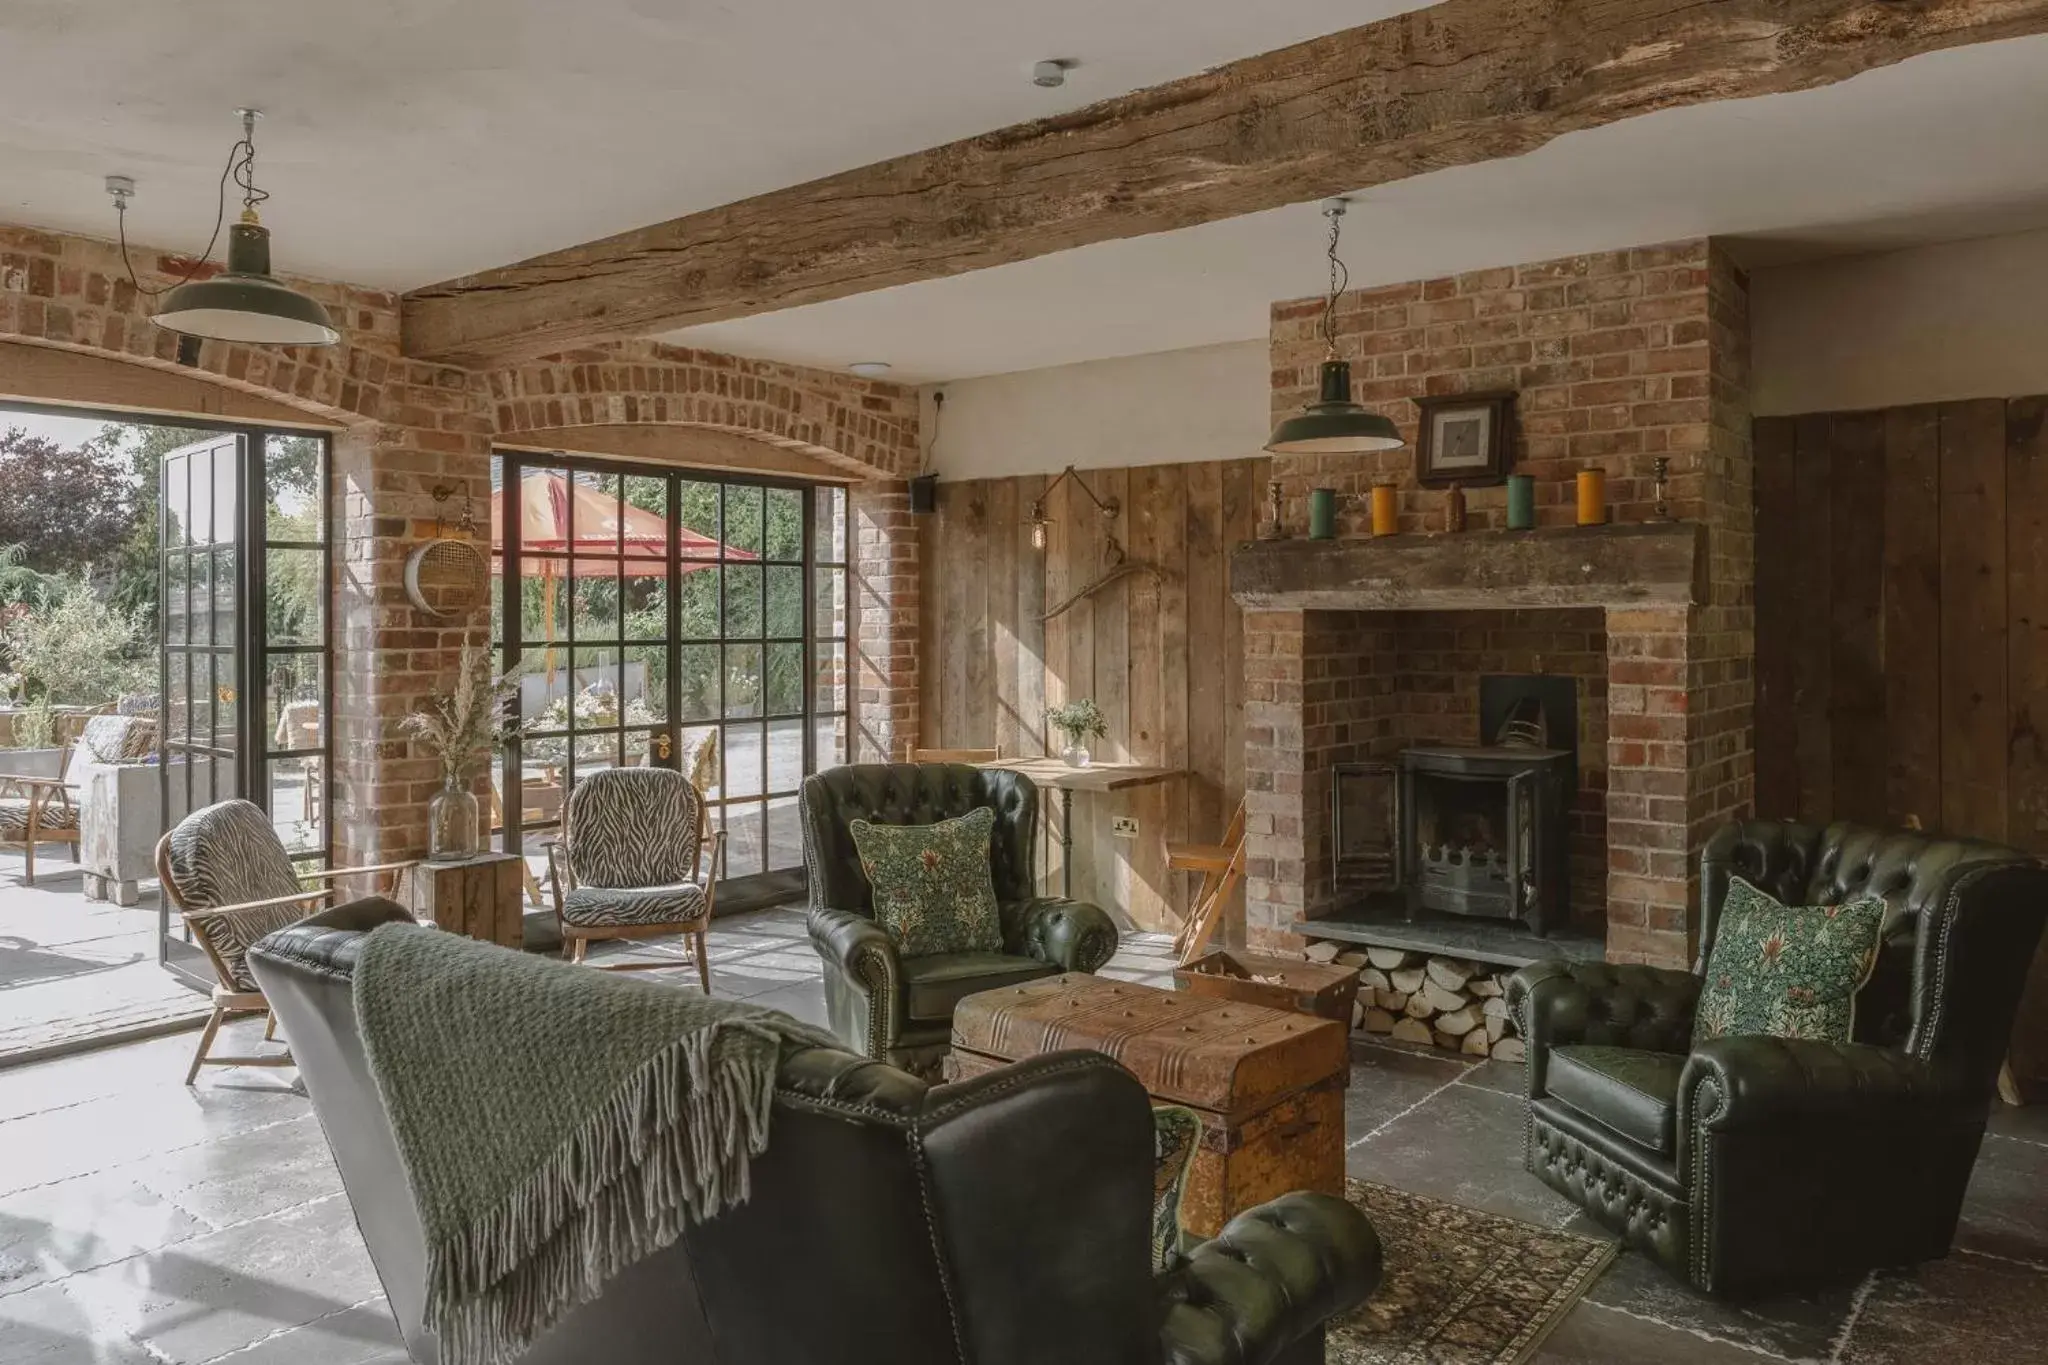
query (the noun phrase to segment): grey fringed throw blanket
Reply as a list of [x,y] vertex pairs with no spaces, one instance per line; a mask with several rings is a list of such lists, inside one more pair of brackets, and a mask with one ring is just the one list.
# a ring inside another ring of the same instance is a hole
[[779,1054],[785,1042],[832,1046],[831,1038],[784,1015],[670,986],[542,960],[447,933],[391,924],[367,937],[352,987],[369,1065],[392,1127],[425,1233],[428,1258],[424,1322],[438,1334],[447,1365],[488,1365],[509,1358],[632,1263],[676,1241],[687,1222],[704,1220],[748,1198],[750,1160],[765,1149]]

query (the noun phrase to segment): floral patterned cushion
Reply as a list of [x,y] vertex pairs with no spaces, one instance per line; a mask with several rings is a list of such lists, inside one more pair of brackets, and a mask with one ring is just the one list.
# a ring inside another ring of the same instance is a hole
[[1717,924],[1695,1016],[1694,1043],[1732,1035],[1760,1035],[1848,1042],[1853,1032],[1855,996],[1876,964],[1886,908],[1881,896],[1861,896],[1833,906],[1788,907],[1738,877],[1732,879]]
[[1154,1271],[1171,1270],[1180,1255],[1181,1235],[1179,1214],[1186,1178],[1199,1143],[1201,1128],[1199,1116],[1189,1108],[1163,1105],[1153,1107],[1155,1132],[1154,1212],[1151,1245]]
[[990,863],[990,842],[995,820],[994,810],[983,806],[960,817],[927,826],[889,826],[856,819],[848,824],[864,872],[872,889],[876,920],[892,938],[901,957],[970,952],[1000,953],[1003,947],[999,912]]

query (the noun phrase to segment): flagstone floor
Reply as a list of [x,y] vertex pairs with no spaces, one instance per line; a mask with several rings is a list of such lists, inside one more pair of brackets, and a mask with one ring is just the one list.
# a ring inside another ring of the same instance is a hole
[[209,1012],[207,997],[179,983],[159,967],[156,956],[157,892],[153,882],[143,885],[139,906],[123,907],[84,899],[82,874],[49,845],[38,859],[38,884],[29,887],[21,879],[23,859],[18,851],[0,852],[0,1066],[70,1048],[95,1037],[115,1034],[140,1035],[192,1026]]
[[[179,1083],[194,1040],[188,1033],[0,1071],[0,1362],[19,1365],[397,1365],[405,1359],[316,1122],[290,1070],[219,1069],[189,1089]],[[2036,1362],[2048,1333],[2048,1110],[2000,1111],[1984,1146],[1956,1253],[1911,1273],[1885,1272],[1829,1293],[1725,1308],[1692,1295],[1631,1254],[1620,1257],[1535,1357],[1551,1365],[1756,1365],[1770,1360],[1885,1365],[1946,1359],[1988,1365]],[[1574,1208],[1520,1170],[1520,1078],[1516,1067],[1357,1043],[1347,1109],[1352,1174],[1533,1222],[1598,1234]],[[712,934],[714,989],[823,1022],[818,967],[796,911],[774,910],[720,920]],[[1171,958],[1158,936],[1135,936],[1109,970],[1126,980],[1161,981]]]

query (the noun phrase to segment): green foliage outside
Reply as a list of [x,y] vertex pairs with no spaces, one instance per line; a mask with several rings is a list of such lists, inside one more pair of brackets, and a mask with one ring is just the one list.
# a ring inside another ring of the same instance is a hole
[[[805,684],[801,643],[727,645],[722,681],[716,641],[800,640],[806,631],[803,496],[796,491],[687,481],[680,486],[682,527],[703,539],[684,539],[678,606],[681,722],[718,719],[723,681],[723,715],[735,717],[800,712]],[[627,663],[645,665],[647,702],[657,709],[666,703],[668,651],[657,643],[669,637],[666,569],[646,577],[549,579],[535,559],[526,561],[520,588],[521,632],[528,670],[544,670],[551,640],[554,669],[568,670],[571,621],[578,642],[573,666],[580,670],[619,662],[622,647]],[[666,516],[666,480],[656,477],[627,477],[623,491],[628,504]],[[579,481],[616,494],[617,477],[576,474]],[[758,559],[715,563],[719,542]],[[583,641],[614,641],[609,647],[586,645]]]
[[[188,428],[109,424],[77,447],[0,424],[0,688],[21,703],[100,705],[130,693],[153,693],[158,687],[159,543],[160,477],[164,455],[208,437]],[[319,438],[275,435],[265,440],[268,538],[320,542],[324,512]],[[273,643],[319,643],[324,595],[319,550],[270,550],[266,610],[269,638]],[[231,571],[232,555],[221,553],[218,566]]]

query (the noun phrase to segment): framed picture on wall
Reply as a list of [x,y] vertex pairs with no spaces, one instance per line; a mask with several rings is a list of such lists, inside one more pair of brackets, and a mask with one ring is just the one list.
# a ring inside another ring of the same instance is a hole
[[1512,459],[1511,425],[1514,392],[1500,392],[1423,397],[1415,400],[1420,413],[1416,454],[1418,482],[1424,485],[1462,484],[1473,487],[1500,483],[1506,478]]

